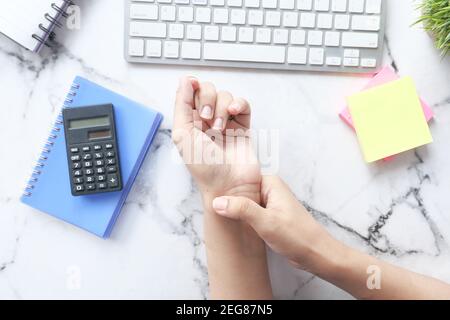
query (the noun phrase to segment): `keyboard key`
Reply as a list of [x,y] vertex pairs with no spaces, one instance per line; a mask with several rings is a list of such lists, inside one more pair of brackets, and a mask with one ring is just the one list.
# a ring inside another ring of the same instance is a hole
[[213,6],[224,6],[225,4],[225,0],[210,0],[210,4]]
[[332,0],[332,11],[335,12],[346,12],[347,10],[347,0]]
[[105,147],[107,149],[113,149],[113,145],[111,144],[106,144]]
[[324,49],[320,48],[310,48],[309,51],[309,63],[312,65],[323,65],[324,59]]
[[329,10],[330,0],[315,0],[315,2],[314,7],[316,11],[327,11]]
[[266,25],[269,26],[280,26],[281,22],[281,13],[276,11],[266,11],[265,20]]
[[80,184],[84,183],[84,179],[82,177],[78,177],[74,179],[74,183],[76,184]]
[[201,48],[200,43],[194,42],[182,42],[181,55],[183,59],[200,59],[201,57]]
[[219,24],[227,24],[228,22],[229,17],[227,9],[217,8],[218,9],[214,9],[213,15],[213,19],[214,23]]
[[204,39],[210,41],[218,41],[219,39],[219,26],[209,25],[204,27]]
[[327,57],[326,60],[326,64],[330,66],[341,66],[342,62],[342,61],[341,57]]
[[173,39],[183,39],[184,35],[184,25],[182,24],[170,24],[169,27],[169,37]]
[[353,30],[366,31],[376,31],[380,30],[381,23],[380,16],[372,16],[358,15],[354,15],[352,18],[352,28]]
[[284,12],[283,15],[283,26],[288,27],[296,27],[298,26],[299,14],[296,12]]
[[284,9],[286,9],[291,10],[295,8],[295,0],[279,0],[279,8]]
[[70,149],[71,153],[78,153],[79,152],[79,148],[75,147]]
[[221,30],[221,39],[224,41],[232,42],[236,41],[236,27],[232,27],[226,26],[228,27],[222,27]]
[[84,190],[84,186],[82,185],[76,185],[75,187],[75,191],[78,192],[83,192]]
[[258,8],[260,4],[260,0],[245,0],[245,7],[252,8]]
[[93,166],[93,165],[92,161],[85,161],[83,165],[84,165],[85,168],[89,168]]
[[227,0],[227,5],[231,7],[241,7],[242,5],[242,0]]
[[144,40],[140,39],[130,39],[129,44],[129,55],[133,57],[140,57],[144,56]]
[[159,38],[165,38],[166,36],[166,25],[165,23],[143,22],[131,22],[130,27],[130,36],[142,37]]
[[353,58],[359,58],[360,54],[360,51],[357,49],[345,49],[344,52],[344,57]]
[[355,67],[359,66],[359,58],[344,58],[343,61],[343,65],[346,66],[351,67]]
[[257,28],[256,33],[256,42],[259,43],[270,43],[271,41],[271,29],[267,28]]
[[[104,156],[103,153],[99,152],[101,153],[95,153],[94,155],[95,159],[103,159]],[[87,160],[91,160],[89,159],[84,159]]]
[[107,159],[106,161],[106,165],[110,166],[111,165],[115,165],[116,163],[115,159]]
[[90,147],[88,146],[86,146],[82,148],[82,151],[85,152],[89,152],[90,151]]
[[95,163],[96,167],[100,167],[104,166],[104,160],[96,160]]
[[162,42],[159,40],[147,40],[146,51],[146,55],[149,57],[161,57],[162,53]]
[[89,184],[87,185],[86,186],[86,190],[90,191],[94,191],[96,188],[95,184]]
[[113,151],[109,151],[106,153],[106,157],[109,158],[114,157],[115,156],[115,152]]
[[178,8],[178,18],[180,22],[193,22],[194,16],[194,11],[192,7],[183,6]]
[[350,26],[350,17],[349,15],[345,15],[339,14],[335,16],[335,29],[342,30],[348,30]]
[[290,64],[306,64],[307,50],[306,48],[302,47],[291,47],[289,48],[288,49],[288,53],[287,62]]
[[109,166],[108,168],[107,166],[107,171],[108,173],[112,173],[117,172],[117,168],[114,166]]
[[85,160],[91,160],[92,159],[92,155],[90,154],[84,154],[83,156],[83,160],[87,161]]
[[246,10],[234,9],[232,10],[231,11],[231,17],[230,19],[232,24],[235,24],[242,25],[246,23]]
[[363,58],[365,59],[361,59],[360,64],[362,67],[369,68],[375,68],[377,64],[377,60],[372,58]]
[[91,183],[95,182],[95,177],[93,176],[89,176],[87,177],[86,178],[86,183]]
[[259,26],[263,25],[263,12],[259,10],[249,10],[248,17],[248,24],[251,25]]
[[343,33],[342,34],[342,46],[346,47],[365,48],[377,48],[378,46],[378,34],[374,33],[367,33],[349,32],[345,32]]
[[331,29],[332,27],[332,22],[333,18],[331,14],[319,14],[318,17],[317,27],[323,29]]
[[316,15],[313,13],[301,13],[300,18],[300,26],[304,28],[314,28],[315,26]]
[[364,11],[364,0],[349,0],[349,12],[354,13],[363,13]]
[[284,47],[280,46],[257,45],[237,44],[211,43],[205,43],[204,48],[204,58],[207,60],[234,61],[255,62],[280,63],[284,63],[286,50]]
[[73,173],[73,175],[77,177],[78,176],[82,176],[83,174],[81,170],[75,170]]
[[75,162],[72,164],[72,168],[75,169],[80,169],[82,166],[80,162]]
[[164,46],[164,56],[167,58],[178,58],[179,56],[179,45],[177,41],[165,41]]
[[85,175],[89,175],[87,176],[94,174],[94,170],[92,169],[85,169]]
[[309,31],[308,34],[308,44],[311,45],[315,45],[319,46],[322,45],[323,41],[323,32],[321,31]]
[[380,14],[381,12],[381,0],[366,0],[366,7],[365,9],[366,13],[371,14]]
[[312,0],[297,0],[297,8],[300,10],[308,11],[312,10]]
[[102,167],[101,168],[97,168],[96,171],[97,174],[101,174],[105,173],[105,169]]
[[242,27],[240,28],[239,29],[239,41],[242,42],[253,42],[254,36],[254,28]]
[[195,21],[199,23],[210,23],[211,19],[211,9],[209,8],[203,8],[201,7],[196,9],[195,17]]
[[157,5],[137,4],[132,4],[130,7],[130,17],[133,19],[138,19],[157,20],[158,18],[158,7]]
[[288,30],[284,29],[275,29],[273,32],[273,42],[276,44],[287,44],[288,42]]
[[161,6],[161,20],[164,21],[175,21],[176,11],[174,6]]
[[107,188],[107,184],[105,183],[98,183],[97,186],[98,189],[106,189]]
[[336,47],[340,45],[340,33],[338,32],[330,31],[325,33],[325,42],[324,40],[325,46],[327,46]]
[[301,45],[305,44],[306,32],[303,30],[293,30],[291,31],[290,42],[291,44],[300,45]]
[[81,156],[79,155],[75,155],[70,157],[71,161],[80,161],[81,160]]
[[262,7],[268,9],[273,9],[277,8],[277,0],[262,0]]
[[106,180],[106,176],[104,175],[100,175],[97,177],[97,181],[100,182],[104,182]]
[[197,25],[189,25],[186,27],[187,35],[187,39],[194,40],[200,40],[201,38],[201,26]]

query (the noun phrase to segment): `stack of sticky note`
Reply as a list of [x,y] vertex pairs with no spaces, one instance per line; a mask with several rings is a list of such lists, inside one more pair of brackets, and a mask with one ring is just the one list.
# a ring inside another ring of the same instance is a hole
[[339,115],[344,121],[355,129],[366,162],[372,162],[383,159],[388,159],[395,155],[427,144],[432,142],[432,137],[427,122],[432,119],[433,114],[429,106],[419,98],[413,81],[410,77],[398,78],[394,71],[389,67],[382,70],[368,85],[367,89],[348,98],[348,107]]

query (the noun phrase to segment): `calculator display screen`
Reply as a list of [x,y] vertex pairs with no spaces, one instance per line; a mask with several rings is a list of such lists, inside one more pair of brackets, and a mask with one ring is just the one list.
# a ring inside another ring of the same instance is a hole
[[110,130],[105,130],[101,131],[93,131],[88,133],[88,137],[90,140],[97,139],[111,138],[112,137],[111,132]]
[[110,120],[108,116],[102,116],[100,117],[90,118],[71,120],[69,122],[69,128],[72,129],[79,129],[92,127],[103,126],[109,126],[110,124]]

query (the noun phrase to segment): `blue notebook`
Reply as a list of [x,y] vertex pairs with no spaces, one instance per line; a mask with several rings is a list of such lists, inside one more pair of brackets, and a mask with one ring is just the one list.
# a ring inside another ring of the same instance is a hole
[[123,191],[101,194],[75,197],[71,194],[64,134],[62,118],[60,114],[45,146],[42,154],[26,188],[21,200],[25,204],[84,229],[106,239],[110,234],[118,216],[162,120],[162,115],[157,112],[80,77],[76,77],[63,107],[76,107],[112,103],[114,107],[119,152],[123,183]]

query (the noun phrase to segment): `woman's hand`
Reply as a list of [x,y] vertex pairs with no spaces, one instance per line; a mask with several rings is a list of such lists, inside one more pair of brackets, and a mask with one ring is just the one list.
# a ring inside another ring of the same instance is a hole
[[195,78],[183,78],[178,89],[174,120],[173,139],[202,194],[205,209],[204,224],[205,241],[211,297],[217,299],[270,299],[272,295],[267,265],[265,244],[247,223],[239,221],[233,221],[215,214],[212,208],[212,200],[219,195],[244,196],[260,203],[261,179],[260,168],[251,146],[248,131],[250,124],[250,106],[244,99],[235,98],[228,92],[217,92],[212,83],[199,83]]
[[264,207],[245,197],[235,197],[225,196],[214,199],[213,208],[219,215],[233,219],[244,221],[250,224],[263,240],[276,252],[287,257],[293,265],[310,271],[315,268],[318,260],[321,256],[333,253],[332,246],[337,243],[328,233],[309,213],[299,202],[284,182],[276,176],[263,176],[262,181],[262,188],[261,201]]
[[201,83],[194,78],[188,77],[181,79],[176,102],[173,135],[173,139],[204,197],[211,200],[217,195],[237,195],[246,196],[258,202],[260,195],[260,187],[261,177],[259,164],[254,154],[249,135],[250,121],[250,107],[247,101],[241,98],[234,98],[229,92],[216,90],[213,84],[207,82]]

